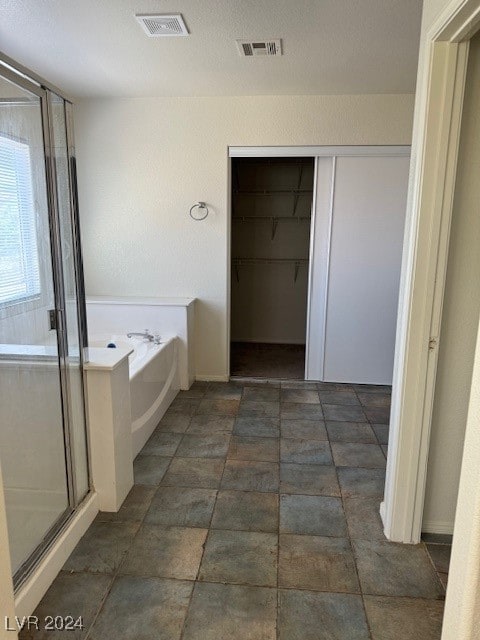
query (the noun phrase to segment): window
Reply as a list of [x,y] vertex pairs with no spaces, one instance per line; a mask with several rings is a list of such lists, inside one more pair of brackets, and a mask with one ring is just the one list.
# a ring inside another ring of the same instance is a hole
[[38,254],[30,152],[28,144],[0,135],[0,305],[18,303],[39,296],[41,292]]

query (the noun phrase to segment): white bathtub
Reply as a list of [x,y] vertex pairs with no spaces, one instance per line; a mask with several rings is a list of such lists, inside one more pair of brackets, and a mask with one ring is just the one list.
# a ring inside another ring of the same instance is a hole
[[106,347],[110,342],[119,347],[134,349],[133,353],[129,357],[129,372],[130,384],[133,458],[138,454],[154,430],[160,420],[179,391],[178,368],[178,349],[177,338],[171,338],[158,345],[135,337],[129,338],[125,335],[111,334],[99,334],[89,337],[89,345],[93,347]]

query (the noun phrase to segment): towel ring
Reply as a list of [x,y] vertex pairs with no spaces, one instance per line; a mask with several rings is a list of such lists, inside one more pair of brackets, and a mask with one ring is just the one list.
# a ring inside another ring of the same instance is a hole
[[[190,216],[193,220],[197,221],[201,221],[207,218],[208,214],[209,214],[209,210],[205,202],[197,202],[190,208],[189,213]],[[205,210],[203,217],[200,213],[200,216],[196,215],[193,213],[195,209],[197,209],[201,210]]]

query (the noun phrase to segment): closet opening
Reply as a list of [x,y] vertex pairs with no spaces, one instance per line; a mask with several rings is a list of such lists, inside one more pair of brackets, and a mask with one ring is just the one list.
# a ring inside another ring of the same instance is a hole
[[304,379],[308,296],[310,239],[314,188],[314,157],[257,158],[232,158],[231,290],[231,320],[230,375],[236,377],[275,378],[282,379]]

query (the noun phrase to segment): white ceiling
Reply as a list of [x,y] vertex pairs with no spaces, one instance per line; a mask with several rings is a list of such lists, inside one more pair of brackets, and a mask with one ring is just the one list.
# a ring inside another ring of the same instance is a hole
[[[3,52],[41,75],[73,97],[96,96],[190,96],[305,94],[406,93],[414,92],[421,16],[421,0],[0,0],[0,41]],[[178,38],[148,38],[134,18],[134,13],[170,13],[181,12],[192,35]],[[283,57],[241,58],[236,48],[235,39],[279,38],[283,39]]]

